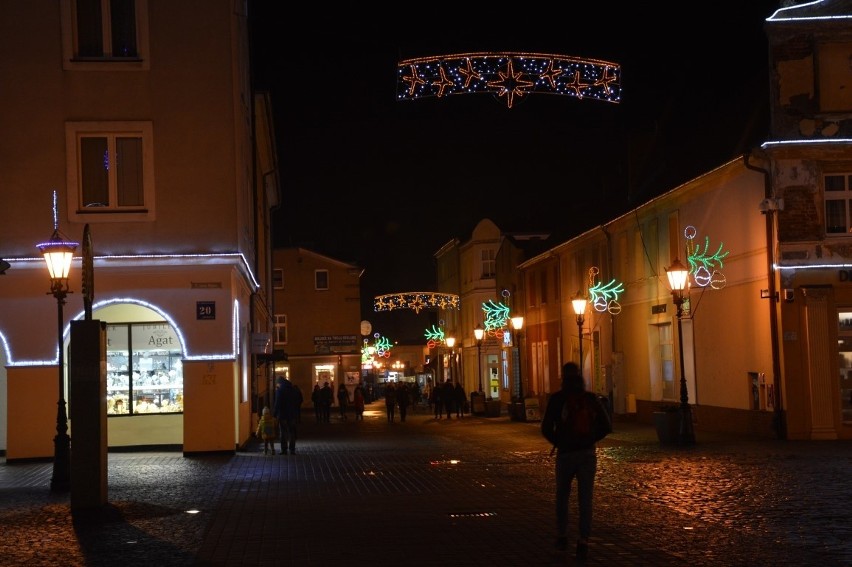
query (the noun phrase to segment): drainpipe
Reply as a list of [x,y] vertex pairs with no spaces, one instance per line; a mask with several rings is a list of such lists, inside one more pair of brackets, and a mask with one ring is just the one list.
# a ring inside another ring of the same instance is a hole
[[[776,249],[775,238],[775,215],[777,211],[774,207],[764,212],[766,220],[767,273],[769,297],[769,313],[772,359],[773,382],[775,393],[775,399],[773,425],[776,435],[780,439],[786,439],[786,424],[782,404],[782,393],[780,381],[781,372],[780,363],[780,351],[778,333],[778,308],[779,294],[776,283],[775,264]],[[743,154],[744,164],[747,169],[762,173],[764,177],[764,198],[772,199],[773,195],[769,170],[749,164],[749,160],[753,153],[750,151]]]

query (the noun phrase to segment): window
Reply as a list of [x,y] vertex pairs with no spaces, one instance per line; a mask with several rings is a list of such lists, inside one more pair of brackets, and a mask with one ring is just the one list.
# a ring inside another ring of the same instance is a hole
[[107,415],[118,415],[178,413],[183,412],[183,381],[181,352],[177,335],[168,323],[136,323],[132,324],[107,324]]
[[825,215],[825,226],[827,234],[849,234],[852,229],[852,220],[850,216],[850,201],[852,201],[852,174],[841,173],[824,175]]
[[284,289],[284,274],[283,269],[273,269],[273,278],[272,276],[273,289]]
[[274,345],[286,345],[288,341],[287,315],[281,314],[274,314]]
[[496,270],[495,251],[492,249],[483,249],[481,252],[481,279],[490,278],[494,278],[496,274]]
[[63,67],[67,70],[104,70],[106,64],[110,70],[121,69],[148,69],[148,0],[60,0],[63,47]]
[[329,290],[329,275],[328,270],[315,270],[315,290]]
[[111,221],[154,220],[153,126],[149,122],[84,123],[71,122],[66,124],[68,207],[72,220],[87,222],[91,220]]

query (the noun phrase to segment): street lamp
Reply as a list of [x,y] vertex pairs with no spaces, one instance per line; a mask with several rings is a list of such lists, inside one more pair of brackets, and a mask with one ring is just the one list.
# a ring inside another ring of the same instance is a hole
[[587,304],[587,300],[578,289],[576,296],[572,300],[573,309],[576,315],[576,320],[578,328],[579,352],[579,365],[580,373],[582,376],[583,364],[583,342],[582,329],[584,322],[584,315]]
[[44,258],[49,272],[51,285],[49,293],[57,299],[58,315],[58,359],[59,393],[56,428],[57,433],[54,439],[54,452],[53,475],[51,482],[51,490],[58,491],[70,490],[70,438],[68,434],[68,424],[64,386],[63,311],[66,296],[69,292],[68,278],[73,255],[79,243],[67,241],[61,236],[55,222],[55,229],[50,241],[36,245]]
[[446,345],[450,348],[450,356],[448,364],[449,379],[451,383],[454,377],[453,366],[452,368],[454,355],[453,350],[456,340],[454,337],[446,337],[445,340]]
[[516,332],[518,340],[518,399],[522,404],[524,399],[522,378],[521,371],[521,334],[524,322],[524,316],[516,316],[511,318],[512,327]]
[[474,330],[474,334],[477,344],[477,351],[478,359],[477,357],[478,375],[478,390],[481,395],[483,391],[481,369],[481,346],[482,340],[484,336],[484,330],[479,323]]
[[684,444],[695,444],[695,439],[692,421],[691,408],[688,402],[688,393],[685,376],[682,325],[681,321],[683,313],[684,293],[688,291],[688,269],[676,258],[666,272],[672,292],[673,302],[677,309],[679,353],[680,369],[680,410],[679,443]]

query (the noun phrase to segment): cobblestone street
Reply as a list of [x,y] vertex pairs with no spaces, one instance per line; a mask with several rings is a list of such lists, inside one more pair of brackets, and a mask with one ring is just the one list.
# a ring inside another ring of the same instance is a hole
[[[351,420],[318,424],[306,413],[296,455],[264,456],[256,444],[237,454],[184,458],[181,453],[110,453],[108,505],[104,511],[71,515],[68,496],[49,492],[51,463],[0,463],[0,555],[3,565],[322,565],[343,561],[355,565],[565,565],[573,562],[573,554],[554,552],[553,459],[536,423],[511,422],[507,417],[436,420],[426,411],[411,413],[405,423],[387,423],[381,401],[368,407],[363,423]],[[650,426],[616,422],[615,432],[601,444],[589,565],[852,565],[852,501],[847,480],[852,467],[852,443],[745,440],[697,432],[695,447],[661,446]],[[571,534],[576,533],[576,504],[572,499]]]

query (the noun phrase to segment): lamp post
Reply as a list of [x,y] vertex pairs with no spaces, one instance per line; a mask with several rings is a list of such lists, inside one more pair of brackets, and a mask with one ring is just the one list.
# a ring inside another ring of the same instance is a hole
[[69,292],[68,278],[73,255],[78,243],[67,241],[60,235],[57,222],[50,241],[36,245],[45,260],[49,272],[51,285],[49,293],[57,299],[58,323],[58,375],[59,397],[57,407],[56,435],[54,439],[54,451],[53,474],[51,481],[51,491],[66,491],[70,489],[70,438],[68,434],[68,424],[65,395],[64,380],[63,326],[64,322],[63,311],[66,296]]
[[450,356],[449,361],[447,367],[449,374],[449,379],[451,383],[454,376],[452,365],[453,365],[454,355],[453,347],[454,347],[456,339],[453,337],[446,337],[445,340],[446,345],[450,348]]
[[680,420],[678,440],[680,444],[695,444],[695,439],[692,421],[691,408],[688,402],[688,393],[685,375],[683,345],[682,325],[681,321],[683,313],[684,293],[688,291],[688,269],[676,258],[666,271],[672,292],[673,302],[677,309],[679,353],[680,371]]
[[522,376],[521,369],[521,334],[524,322],[524,316],[516,316],[511,318],[512,327],[516,332],[518,340],[518,399],[522,404],[524,399]]
[[579,354],[579,365],[580,375],[582,375],[583,369],[583,356],[582,329],[584,322],[584,315],[587,304],[587,300],[578,289],[578,292],[572,300],[573,309],[576,315],[576,320],[578,328]]
[[481,395],[483,391],[481,369],[481,346],[482,340],[484,336],[484,330],[481,325],[478,324],[474,330],[474,334],[477,344],[477,356],[478,378],[478,390]]

